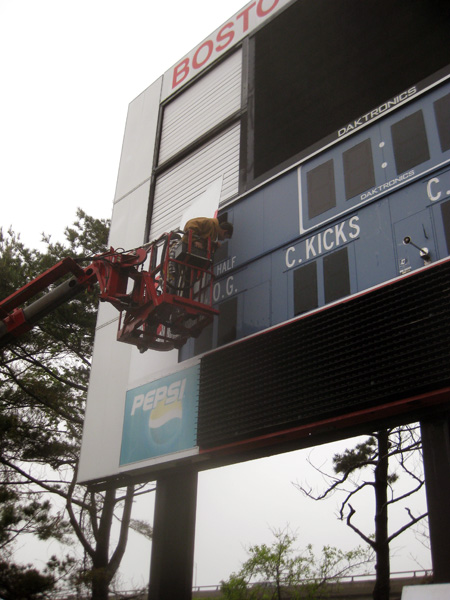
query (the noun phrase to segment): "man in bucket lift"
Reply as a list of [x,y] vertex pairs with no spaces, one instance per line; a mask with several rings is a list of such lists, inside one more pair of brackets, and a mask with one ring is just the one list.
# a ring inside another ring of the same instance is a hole
[[[218,247],[220,241],[231,238],[233,233],[233,225],[226,221],[221,222],[216,218],[198,217],[188,220],[184,228],[184,234],[180,243],[179,238],[174,238],[169,250],[169,256],[174,260],[183,244],[185,248],[189,241],[189,232],[192,232],[192,246],[206,252],[208,249],[208,240],[211,239],[211,254],[213,254]],[[185,268],[180,272],[177,264],[172,259],[169,263],[169,283],[181,296],[189,297],[189,282],[191,278],[191,269]]]
[[215,251],[220,243],[217,242],[232,238],[233,232],[233,225],[227,221],[221,222],[216,218],[199,217],[188,220],[184,228],[185,235],[182,240],[187,244],[189,231],[192,231],[193,237],[193,243],[196,247],[205,249],[207,246],[208,238],[211,238],[212,250]]

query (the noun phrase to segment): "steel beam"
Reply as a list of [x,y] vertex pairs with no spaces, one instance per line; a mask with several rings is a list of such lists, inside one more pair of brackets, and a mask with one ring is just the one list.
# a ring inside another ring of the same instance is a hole
[[449,509],[450,495],[450,414],[446,414],[421,422],[426,489],[429,517],[430,542],[433,567],[433,583],[450,583],[450,513]]
[[174,472],[157,480],[154,521],[149,590],[149,600],[191,600],[192,594],[196,508],[198,474],[195,470],[185,472]]

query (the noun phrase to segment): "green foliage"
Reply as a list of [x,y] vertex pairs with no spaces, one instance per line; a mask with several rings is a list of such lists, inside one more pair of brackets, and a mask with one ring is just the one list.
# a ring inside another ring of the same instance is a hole
[[[378,449],[378,443],[376,437],[370,436],[364,441],[358,444],[354,448],[346,449],[342,454],[336,453],[333,457],[333,466],[335,474],[340,474],[346,476],[356,471],[365,467],[370,467],[375,468],[379,460]],[[387,485],[393,485],[399,478],[399,474],[395,472],[387,474]]]
[[145,537],[146,539],[151,540],[153,539],[153,529],[147,521],[136,519],[130,519],[130,528]]
[[40,600],[48,597],[47,593],[55,587],[55,578],[51,575],[45,575],[30,566],[20,566],[13,564],[0,561],[0,597],[4,600],[19,600],[23,599],[32,600]]
[[0,487],[0,554],[7,556],[8,545],[15,540],[18,536],[26,533],[34,535],[41,540],[55,539],[62,542],[66,542],[69,528],[68,523],[63,520],[60,515],[53,515],[51,503],[49,499],[34,498],[28,501],[22,501],[22,496],[17,489]]
[[358,444],[353,448],[345,450],[342,454],[337,453],[333,457],[333,465],[335,473],[340,474],[347,474],[356,469],[375,464],[377,447],[377,442],[374,437],[370,436],[363,442]]
[[317,600],[326,596],[326,583],[339,580],[371,560],[369,553],[360,547],[348,552],[329,546],[324,547],[319,558],[314,553],[313,548],[310,544],[300,553],[295,549],[296,535],[286,529],[273,532],[275,539],[271,545],[264,544],[250,546],[248,550],[249,557],[243,564],[239,572],[231,575],[227,581],[222,582],[221,590],[226,600],[267,600],[287,598],[294,599]]
[[228,580],[221,582],[221,591],[224,597],[228,600],[233,600],[252,599],[256,597],[256,589],[252,589],[250,588],[246,579],[243,575],[232,573]]

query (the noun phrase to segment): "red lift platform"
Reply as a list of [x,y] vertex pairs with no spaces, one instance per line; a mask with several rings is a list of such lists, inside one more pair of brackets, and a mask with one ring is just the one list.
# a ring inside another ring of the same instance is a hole
[[[0,303],[0,348],[5,346],[30,329],[46,315],[87,288],[91,288],[98,282],[100,289],[100,301],[111,303],[120,313],[117,340],[137,346],[141,353],[148,349],[165,351],[181,347],[191,337],[197,337],[219,312],[212,307],[213,267],[213,250],[211,240],[194,240],[191,232],[174,231],[162,235],[155,241],[129,251],[118,249],[95,255],[87,267],[80,266],[81,261],[65,258],[12,294]],[[54,288],[55,282],[66,277],[64,282]],[[42,294],[50,286],[49,292]]]

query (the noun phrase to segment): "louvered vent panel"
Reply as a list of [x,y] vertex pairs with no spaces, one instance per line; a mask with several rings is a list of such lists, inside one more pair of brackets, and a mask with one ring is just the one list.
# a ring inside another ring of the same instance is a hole
[[159,176],[156,182],[150,239],[156,239],[160,234],[180,226],[180,220],[184,212],[191,202],[201,194],[214,181],[223,175],[221,202],[238,193],[240,124],[237,124],[224,132],[168,171]]
[[241,101],[242,53],[240,49],[213,69],[196,83],[177,97],[165,107],[164,112],[159,158],[159,164],[161,164],[188,145],[210,130],[240,108]]
[[207,355],[201,361],[198,443],[201,448],[208,448],[291,428],[335,416],[437,390],[450,385],[450,262],[446,262],[268,332]]

